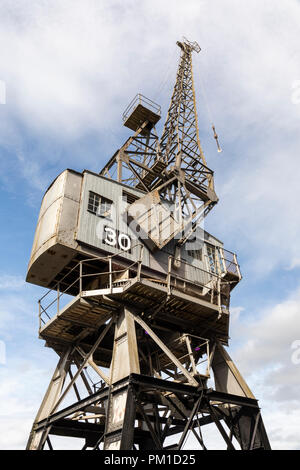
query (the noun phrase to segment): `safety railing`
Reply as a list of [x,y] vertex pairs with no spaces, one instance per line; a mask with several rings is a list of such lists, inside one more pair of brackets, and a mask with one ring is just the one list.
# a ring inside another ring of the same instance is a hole
[[240,268],[238,263],[236,254],[228,250],[224,249],[223,248],[225,266],[228,273],[231,273],[237,276],[241,279],[241,275]]
[[[58,313],[68,302],[74,295],[74,290],[76,295],[81,294],[84,289],[88,287],[88,283],[83,282],[88,278],[96,278],[99,280],[105,279],[102,286],[112,292],[114,284],[115,277],[130,270],[136,273],[136,278],[140,279],[143,254],[143,245],[139,243],[133,246],[132,249],[140,246],[140,252],[138,260],[121,269],[113,269],[113,263],[114,259],[124,252],[120,251],[112,255],[101,257],[96,257],[85,259],[80,261],[61,278],[52,289],[50,289],[38,300],[39,316],[39,330]],[[108,263],[108,271],[92,272],[84,273],[84,267],[88,265],[90,266],[94,262]],[[77,270],[79,274],[74,281],[70,283],[67,287],[62,289],[61,286],[70,274]]]
[[242,278],[239,265],[238,263],[236,254],[230,251],[220,247],[208,248],[208,254],[206,254],[207,263],[210,269],[210,272],[220,275],[223,277],[227,274],[232,274],[236,276],[240,279]]
[[125,110],[123,114],[123,121],[125,122],[129,116],[136,108],[139,104],[143,105],[159,116],[161,115],[161,106],[157,104],[148,98],[141,94],[137,94],[130,103]]
[[212,303],[221,308],[222,304],[221,291],[221,277],[217,274],[208,271],[199,267],[194,266],[183,260],[178,261],[173,256],[169,256],[167,280],[168,293],[170,294],[173,288],[194,295],[199,295],[200,297],[204,297]]
[[[143,265],[143,245],[137,244],[133,247],[140,247],[138,260],[131,263],[125,266],[120,266],[120,261],[114,259],[123,252],[121,251],[113,255],[91,258],[80,261],[59,281],[53,289],[49,289],[38,301],[39,309],[39,330],[49,321],[76,295],[81,295],[85,292],[90,292],[104,290],[107,295],[113,293],[113,289],[117,287],[125,287],[127,283],[137,282],[141,280],[147,280],[151,282],[160,284],[166,288],[167,295],[170,295],[173,290],[181,291],[192,296],[200,297],[213,304],[218,306],[220,310],[226,305],[226,300],[221,293],[222,276],[192,265],[183,260],[178,261],[173,256],[169,256],[167,264],[163,265],[161,272],[155,272],[155,276],[146,274],[147,267]],[[75,279],[66,287],[62,289],[63,281],[74,271],[78,273]],[[91,271],[92,264],[101,262],[104,270]]]

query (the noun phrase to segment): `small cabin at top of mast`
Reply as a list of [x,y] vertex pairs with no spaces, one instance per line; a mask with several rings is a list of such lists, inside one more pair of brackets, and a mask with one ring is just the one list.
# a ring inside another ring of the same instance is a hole
[[148,122],[147,128],[150,129],[160,120],[161,116],[161,107],[157,104],[143,95],[138,93],[131,102],[126,109],[123,114],[123,122],[125,126],[134,131],[137,131],[147,120]]

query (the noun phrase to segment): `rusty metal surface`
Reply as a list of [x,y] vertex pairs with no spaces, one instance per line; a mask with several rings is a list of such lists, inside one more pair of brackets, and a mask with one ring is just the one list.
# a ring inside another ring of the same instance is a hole
[[51,281],[60,270],[74,257],[75,251],[78,245],[76,242],[74,235],[77,228],[78,213],[80,200],[81,186],[81,175],[71,170],[65,170],[56,179],[46,192],[42,202],[31,254],[26,280],[33,283],[43,286],[48,286]]

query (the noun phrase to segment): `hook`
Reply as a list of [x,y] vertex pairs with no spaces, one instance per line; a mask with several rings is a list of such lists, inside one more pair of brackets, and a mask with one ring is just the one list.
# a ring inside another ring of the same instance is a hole
[[220,147],[218,139],[218,135],[216,133],[215,127],[212,123],[212,129],[214,133],[214,138],[216,139],[217,149],[218,147],[218,152],[221,153],[222,151],[221,147]]

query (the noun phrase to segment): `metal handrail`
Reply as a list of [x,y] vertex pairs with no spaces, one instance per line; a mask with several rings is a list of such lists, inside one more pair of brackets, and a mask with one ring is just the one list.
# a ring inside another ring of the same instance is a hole
[[[108,276],[108,287],[112,293],[114,283],[120,281],[120,279],[113,281],[113,275],[123,273],[129,270],[136,272],[136,277],[130,278],[139,281],[141,277],[142,264],[143,258],[143,244],[139,244],[133,245],[141,247],[139,259],[133,262],[121,269],[113,269],[112,265],[112,261],[121,251],[112,255],[107,255],[103,257],[89,258],[80,261],[72,268],[71,272],[79,265],[79,275],[72,283],[62,290],[60,288],[60,284],[66,275],[56,285],[57,296],[47,306],[43,306],[42,302],[50,292],[55,292],[55,290],[51,289],[39,299],[39,321],[44,323],[42,316],[45,314],[50,320],[48,312],[50,307],[57,302],[57,314],[60,307],[59,303],[61,298],[65,294],[69,295],[70,289],[78,282],[78,293],[81,295],[83,291],[82,283],[83,279]],[[167,268],[165,272],[161,278],[157,277],[155,281],[164,283],[166,285],[168,294],[170,294],[172,289],[182,290],[182,286],[175,281],[180,281],[183,285],[184,289],[193,284],[201,287],[207,291],[201,295],[210,295],[210,301],[216,305],[221,309],[221,276],[204,269],[192,265],[184,260],[180,260],[180,266],[176,268],[174,256],[169,256]],[[109,264],[108,271],[92,273],[83,273],[83,267],[85,263],[99,260],[107,260]],[[196,280],[192,281],[179,272],[181,264],[189,266],[194,270],[204,274],[204,280]],[[154,280],[143,275],[144,280]]]
[[[110,275],[127,271],[128,269],[132,269],[132,266],[140,264],[138,261],[125,268],[121,270],[112,271],[112,270],[99,273],[82,274],[70,285],[63,291],[59,292],[56,298],[52,301],[45,307],[43,307],[40,300],[38,301],[39,307],[39,318],[41,322],[45,323],[42,318],[43,313],[46,314],[49,319],[51,319],[47,311],[52,305],[56,303],[58,304],[59,300],[63,295],[68,294],[69,289],[75,284],[79,281],[79,294],[83,293],[82,286],[82,277],[92,277],[97,275],[98,277],[106,275]],[[112,291],[112,276],[110,282],[110,287]],[[47,293],[55,291],[51,290]],[[138,272],[138,265],[136,269]]]
[[133,110],[140,104],[146,103],[150,108],[151,106],[152,110],[156,113],[154,114],[161,115],[161,106],[156,103],[143,95],[139,93],[138,93],[129,104],[123,113],[122,118],[123,116],[123,121],[126,121],[129,111],[133,112]]
[[[218,274],[214,273],[197,266],[192,265],[192,264],[185,260],[182,259],[178,262],[181,264],[185,264],[192,267],[192,268],[202,272],[211,275],[209,276],[214,276],[219,279],[221,277]],[[175,257],[171,255],[170,256],[175,262]],[[176,268],[174,269],[179,269],[177,268]],[[192,282],[191,280],[190,282]]]
[[[180,263],[183,263],[192,267],[193,269],[204,273],[210,277],[209,281],[205,284],[201,282],[197,281],[192,281],[189,279],[185,278],[177,273],[172,273],[172,259],[174,262],[175,258],[173,256],[169,256],[168,269],[167,279],[168,293],[170,295],[173,285],[172,280],[175,276],[175,281],[178,279],[186,284],[195,284],[205,289],[209,289],[207,293],[210,292],[210,301],[219,307],[220,312],[222,307],[221,298],[221,276],[217,274],[192,265],[184,260],[180,260]],[[216,303],[214,303],[214,295],[216,295]],[[175,285],[176,288],[180,290],[180,287]],[[208,284],[212,282],[212,286]]]
[[[124,253],[124,252],[125,251],[121,250],[117,252],[117,253],[103,257],[99,257],[87,258],[78,262],[73,268],[69,271],[55,284],[53,288],[50,289],[38,300],[41,301],[51,292],[52,292],[57,289],[57,285],[58,287],[66,277],[71,273],[72,273],[75,268],[79,267],[81,263],[99,260],[103,260],[104,261]],[[140,243],[138,243],[134,245],[133,244],[132,249],[138,246],[142,247],[143,249],[143,245]],[[70,287],[69,285],[67,289]]]
[[[80,261],[59,281],[55,285],[53,289],[49,289],[38,301],[39,309],[39,322],[41,325],[42,318],[42,314],[45,313],[49,319],[50,318],[47,311],[56,302],[59,310],[59,300],[64,294],[68,294],[68,291],[79,281],[79,293],[83,292],[82,291],[82,278],[86,277],[101,276],[109,274],[111,277],[110,281],[110,286],[112,289],[112,274],[123,272],[127,271],[129,269],[133,269],[133,266],[136,265],[137,276],[141,275],[140,274],[143,255],[143,246],[141,243],[137,243],[131,248],[140,247],[140,253],[139,260],[132,263],[124,268],[124,269],[112,271],[111,263],[113,258],[124,252],[121,250],[114,254],[101,257],[88,258]],[[95,273],[82,274],[82,267],[86,262],[97,261],[95,260],[108,261],[110,264],[110,270],[105,272]],[[79,267],[79,277],[77,278],[61,292],[60,288],[60,283],[77,267]],[[53,300],[45,307],[42,306],[42,302],[48,295],[57,290],[57,297]]]
[[51,292],[57,288],[58,284],[62,282],[65,278],[67,276],[77,267],[78,267],[80,262],[79,262],[69,271],[68,272],[61,280],[56,283],[53,289],[52,288],[50,289],[39,299],[40,301],[44,298]]
[[[239,264],[237,260],[237,256],[236,253],[230,251],[224,248],[220,247],[221,251],[221,256],[224,266],[224,271],[221,271],[221,274],[228,272],[238,275],[240,279],[242,278]],[[205,257],[209,259],[209,257],[206,253]],[[229,268],[234,267],[234,270]],[[231,258],[230,260],[228,254]],[[228,257],[224,257],[227,255]]]

